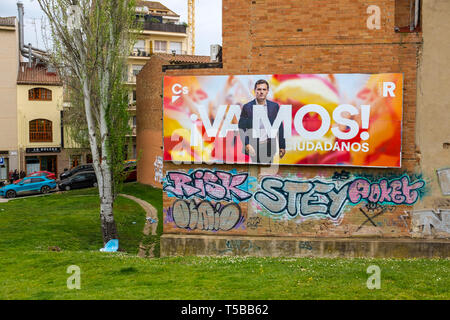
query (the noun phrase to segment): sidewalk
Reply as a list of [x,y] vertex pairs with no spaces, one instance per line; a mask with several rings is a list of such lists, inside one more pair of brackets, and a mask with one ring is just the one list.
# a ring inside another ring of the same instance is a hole
[[[157,235],[156,230],[158,225],[158,221],[157,210],[148,202],[130,195],[124,194],[118,194],[121,196],[132,200],[139,204],[146,212],[146,222],[143,231],[144,235],[147,236],[149,235],[151,230],[151,235]],[[138,256],[143,257],[154,257],[154,248],[155,244],[145,245],[141,243],[139,246]]]

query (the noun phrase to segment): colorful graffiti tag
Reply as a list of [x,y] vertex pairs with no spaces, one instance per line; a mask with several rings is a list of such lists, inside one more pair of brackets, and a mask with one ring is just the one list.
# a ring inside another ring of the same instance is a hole
[[271,177],[267,177],[262,179],[261,186],[262,191],[255,193],[254,199],[273,214],[282,214],[287,212],[290,217],[296,217],[297,215],[306,216],[318,215],[327,216],[333,219],[337,219],[342,212],[343,207],[347,197],[348,184],[339,188],[333,183],[325,183],[319,180],[299,181],[290,180],[290,179],[283,180]]
[[247,173],[235,174],[222,171],[200,170],[196,170],[190,173],[178,172],[167,172],[166,181],[163,190],[179,198],[188,199],[194,196],[203,199],[210,199],[218,201],[224,200],[229,201],[234,200],[238,202],[244,201],[250,199],[252,194],[240,188],[245,185],[248,175]]
[[419,190],[423,188],[426,183],[422,180],[418,180],[412,183],[408,176],[402,176],[402,177],[388,181],[387,179],[383,179],[376,183],[372,183],[365,179],[355,179],[350,185],[348,194],[350,202],[356,204],[363,200],[365,200],[371,203],[396,204],[398,205],[403,204],[412,205],[419,199]]
[[412,217],[413,233],[422,236],[432,236],[434,232],[443,237],[448,237],[450,234],[450,210],[446,209],[439,209],[435,210],[429,209],[425,209],[411,212]]
[[217,203],[214,205],[208,201],[202,201],[198,203],[192,199],[187,201],[178,199],[174,202],[169,213],[172,217],[173,221],[178,228],[182,228],[190,230],[224,231],[228,231],[239,226],[243,221],[243,219],[240,207],[235,203],[231,203],[224,205]]
[[391,204],[398,205],[403,204],[412,205],[420,198],[420,191],[425,185],[424,180],[419,180],[412,182],[408,176],[405,175],[392,180],[382,179],[377,182],[371,182],[364,178],[357,178],[351,179],[343,184],[335,181],[329,182],[323,179],[301,180],[282,179],[271,177],[266,177],[261,180],[261,191],[255,192],[254,199],[270,212],[275,215],[287,213],[291,219],[298,216],[307,217],[327,217],[334,220],[339,218],[342,213],[346,203],[353,204],[357,204],[363,201],[373,204]]
[[[196,169],[186,172],[168,171],[164,180],[164,190],[170,204],[166,210],[166,223],[170,224],[171,229],[183,229],[188,232],[227,232],[231,231],[239,233],[274,233],[272,224],[283,220],[286,225],[285,231],[278,231],[282,234],[299,234],[305,231],[322,234],[331,232],[340,226],[339,232],[350,235],[354,233],[381,232],[381,228],[395,228],[400,232],[410,232],[412,222],[404,217],[404,209],[395,209],[401,205],[413,205],[425,194],[425,181],[405,174],[388,177],[355,176],[348,172],[336,173],[328,178],[320,177],[305,179],[292,175],[285,177],[267,175],[258,180],[247,173],[239,173],[234,169],[228,172],[218,170]],[[324,229],[320,225],[328,221],[331,224]],[[341,226],[343,220],[349,225]],[[438,225],[435,218],[432,225]],[[243,207],[243,201],[248,203]]]

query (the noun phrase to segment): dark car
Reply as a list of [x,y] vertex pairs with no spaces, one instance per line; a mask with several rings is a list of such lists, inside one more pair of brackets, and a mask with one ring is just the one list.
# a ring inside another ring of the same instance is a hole
[[81,172],[74,175],[64,180],[60,181],[59,180],[58,187],[59,189],[68,191],[72,189],[78,189],[92,187],[97,187],[97,179],[94,171],[87,171],[85,172]]
[[136,181],[137,179],[137,171],[136,164],[135,160],[134,162],[129,161],[125,166],[124,169],[125,174],[125,178],[124,182],[129,182]]
[[80,165],[64,172],[60,174],[60,180],[63,180],[78,173],[88,171],[94,171],[94,168],[92,164],[86,164],[84,165]]

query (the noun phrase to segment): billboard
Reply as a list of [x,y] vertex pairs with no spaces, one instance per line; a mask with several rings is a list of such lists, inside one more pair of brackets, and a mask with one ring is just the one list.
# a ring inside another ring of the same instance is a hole
[[163,94],[164,160],[180,163],[315,165],[371,167],[401,167],[401,151],[403,75],[396,73],[381,74],[320,74],[256,75],[186,76],[165,76]]

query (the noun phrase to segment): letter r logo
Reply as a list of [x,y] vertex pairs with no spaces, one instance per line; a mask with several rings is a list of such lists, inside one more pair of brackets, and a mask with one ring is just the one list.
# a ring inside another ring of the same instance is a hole
[[383,97],[387,97],[389,93],[390,98],[391,97],[395,97],[394,91],[396,87],[395,83],[391,82],[383,82]]

